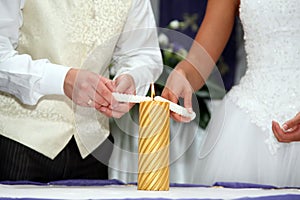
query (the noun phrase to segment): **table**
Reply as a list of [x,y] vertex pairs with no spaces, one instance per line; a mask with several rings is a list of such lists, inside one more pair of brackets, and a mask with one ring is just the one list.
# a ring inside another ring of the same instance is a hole
[[143,191],[137,190],[136,183],[126,184],[118,180],[64,180],[47,183],[43,183],[23,181],[11,182],[0,182],[0,200],[15,199],[80,199],[160,199],[243,199],[258,199],[262,200],[277,199],[284,199],[288,200],[292,199],[300,199],[300,188],[277,188],[272,186],[237,183],[217,183],[212,186],[207,186],[187,184],[171,184],[170,191]]

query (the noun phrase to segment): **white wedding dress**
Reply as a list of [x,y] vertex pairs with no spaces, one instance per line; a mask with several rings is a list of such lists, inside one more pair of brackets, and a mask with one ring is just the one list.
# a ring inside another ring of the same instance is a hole
[[276,186],[295,186],[300,187],[300,142],[288,143],[279,143],[273,135],[271,127],[272,120],[282,123],[296,115],[300,110],[300,7],[299,0],[241,0],[240,7],[240,16],[244,32],[248,68],[245,75],[241,80],[239,85],[235,86],[224,98],[220,107],[215,111],[208,127],[206,137],[198,155],[198,161],[194,172],[195,176],[193,182],[200,184],[212,184],[216,182],[238,182],[264,184]]

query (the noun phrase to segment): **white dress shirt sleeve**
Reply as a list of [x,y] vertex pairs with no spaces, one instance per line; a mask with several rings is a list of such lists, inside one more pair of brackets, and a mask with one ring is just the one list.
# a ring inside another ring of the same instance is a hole
[[159,77],[162,71],[163,67],[161,54],[157,37],[157,32],[155,20],[151,5],[149,0],[133,0],[132,4],[123,32],[120,36],[114,53],[113,61],[113,68],[117,69],[116,77],[121,74],[127,73],[133,77],[136,86],[137,94],[141,95],[145,95],[149,89],[150,83],[155,82]]
[[66,74],[70,68],[50,63],[47,59],[33,60],[30,55],[24,54],[21,55],[15,50],[17,46],[19,38],[19,30],[22,24],[23,19],[22,16],[22,9],[24,6],[25,0],[1,0],[0,3],[0,90],[11,94],[15,96],[25,104],[33,105],[36,104],[40,97],[51,94],[64,94],[63,85]]
[[[0,0],[0,90],[12,94],[25,104],[35,105],[43,95],[57,94],[64,94],[63,86],[65,77],[70,67],[63,66],[50,63],[48,59],[33,60],[30,55],[24,54],[20,55],[16,50],[19,38],[19,30],[23,22],[22,11],[26,0]],[[124,28],[124,32],[119,39],[114,54],[115,65],[119,69],[116,76],[126,73],[131,74],[136,84],[137,94],[145,95],[148,90],[149,84],[158,78],[162,71],[162,60],[158,44],[154,17],[149,0],[133,0],[133,2]]]

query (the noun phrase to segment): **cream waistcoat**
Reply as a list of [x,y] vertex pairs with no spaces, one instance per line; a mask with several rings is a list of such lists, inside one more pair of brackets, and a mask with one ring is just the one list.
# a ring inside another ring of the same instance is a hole
[[[23,10],[24,24],[21,29],[21,35],[18,48],[20,54],[25,53],[31,55],[33,59],[41,59],[48,58],[52,63],[79,68],[84,68],[108,77],[108,68],[119,34],[122,30],[131,4],[131,0],[27,0]],[[85,157],[104,141],[109,134],[108,119],[98,112],[92,109],[75,106],[66,96],[49,96],[42,98],[36,106],[29,106],[22,104],[15,98],[6,94],[0,93],[0,133],[5,136],[21,143],[37,151],[50,158],[54,158],[65,146],[74,134],[81,156]]]

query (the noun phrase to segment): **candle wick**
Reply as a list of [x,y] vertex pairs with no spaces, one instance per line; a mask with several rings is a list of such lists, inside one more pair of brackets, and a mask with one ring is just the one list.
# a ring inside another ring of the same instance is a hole
[[154,83],[151,83],[151,96],[152,102],[154,100],[155,92],[154,87]]

